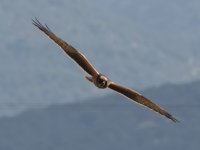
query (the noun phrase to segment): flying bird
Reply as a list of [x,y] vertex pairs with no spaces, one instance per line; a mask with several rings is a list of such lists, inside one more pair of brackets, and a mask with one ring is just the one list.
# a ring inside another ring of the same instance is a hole
[[63,40],[53,33],[47,25],[43,25],[35,18],[32,23],[48,36],[51,39],[61,47],[66,53],[70,57],[85,71],[86,71],[89,76],[85,76],[86,79],[92,83],[97,87],[101,89],[109,88],[136,102],[137,103],[147,107],[148,108],[170,119],[174,122],[178,122],[178,120],[173,116],[165,110],[158,105],[153,102],[149,99],[145,97],[138,92],[132,89],[128,88],[125,87],[114,82],[106,76],[96,70],[95,68],[90,62],[84,55],[69,44]]

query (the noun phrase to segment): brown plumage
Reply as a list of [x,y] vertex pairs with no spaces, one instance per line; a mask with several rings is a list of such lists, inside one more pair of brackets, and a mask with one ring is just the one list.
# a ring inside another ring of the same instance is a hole
[[47,25],[43,26],[35,17],[35,20],[33,20],[33,24],[46,34],[46,35],[61,47],[77,64],[91,76],[86,76],[86,79],[93,83],[94,83],[95,86],[102,89],[107,88],[107,87],[113,90],[138,103],[149,108],[158,113],[170,119],[175,122],[179,121],[169,113],[159,106],[150,100],[143,96],[139,93],[133,90],[122,86],[115,83],[109,79],[109,78],[102,74],[97,71],[92,65],[86,57],[77,50],[57,36],[49,29]]

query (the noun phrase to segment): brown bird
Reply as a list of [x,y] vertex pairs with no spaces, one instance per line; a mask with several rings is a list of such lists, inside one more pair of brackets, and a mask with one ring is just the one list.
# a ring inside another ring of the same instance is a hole
[[55,35],[49,28],[46,24],[44,26],[35,18],[32,23],[42,31],[51,39],[61,47],[77,64],[91,76],[86,76],[86,79],[93,83],[94,83],[95,86],[101,89],[109,88],[115,91],[142,105],[170,119],[175,122],[178,122],[178,120],[169,113],[162,108],[158,105],[154,103],[150,100],[134,90],[127,88],[118,84],[117,84],[104,75],[100,73],[96,70],[85,56],[73,47],[63,40]]

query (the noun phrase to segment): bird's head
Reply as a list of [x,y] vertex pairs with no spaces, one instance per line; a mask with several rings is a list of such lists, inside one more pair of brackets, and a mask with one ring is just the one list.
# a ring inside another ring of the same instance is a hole
[[105,75],[99,74],[101,75],[98,75],[95,81],[95,85],[99,88],[103,89],[108,87],[108,84],[109,80]]
[[108,84],[110,80],[104,75],[100,74],[96,77],[90,77],[86,76],[86,79],[89,80],[89,81],[94,83],[96,87],[103,89],[108,87]]

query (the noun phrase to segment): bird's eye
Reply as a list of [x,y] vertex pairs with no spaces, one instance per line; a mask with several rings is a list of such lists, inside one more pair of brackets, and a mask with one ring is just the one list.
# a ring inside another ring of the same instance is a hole
[[99,82],[101,83],[105,83],[105,80],[101,78],[100,78]]

